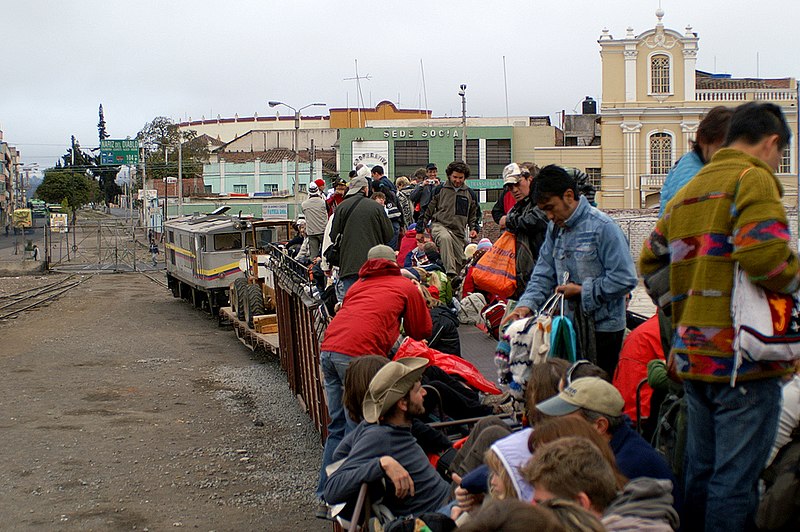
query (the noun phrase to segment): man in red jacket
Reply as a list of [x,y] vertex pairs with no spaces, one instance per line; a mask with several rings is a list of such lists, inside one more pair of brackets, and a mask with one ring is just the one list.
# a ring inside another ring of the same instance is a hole
[[330,420],[316,495],[320,500],[327,477],[325,470],[341,440],[355,425],[346,414],[342,401],[345,373],[351,361],[356,357],[368,355],[379,355],[386,356],[400,334],[401,318],[405,334],[419,341],[430,336],[432,331],[431,317],[423,297],[412,281],[401,275],[394,250],[387,245],[376,245],[369,250],[366,263],[360,269],[357,280],[347,292],[342,307],[328,326],[320,350],[320,359]]

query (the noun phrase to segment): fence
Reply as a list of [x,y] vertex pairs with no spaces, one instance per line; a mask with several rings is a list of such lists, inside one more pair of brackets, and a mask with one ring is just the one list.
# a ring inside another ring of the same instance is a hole
[[45,228],[45,258],[50,268],[87,271],[138,271],[154,269],[149,251],[147,228],[133,226],[122,220],[105,220],[103,221],[80,221],[67,227],[67,232],[59,232],[49,225]]
[[287,373],[289,387],[297,397],[324,439],[328,418],[319,366],[319,348],[328,321],[321,300],[309,278],[307,268],[291,258],[274,245],[269,245],[267,268],[273,275],[273,285],[275,290],[279,338],[279,356],[282,369]]

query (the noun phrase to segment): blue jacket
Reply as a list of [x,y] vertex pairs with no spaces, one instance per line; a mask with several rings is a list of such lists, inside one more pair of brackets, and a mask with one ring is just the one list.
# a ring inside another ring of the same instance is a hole
[[590,205],[584,196],[580,196],[578,206],[562,228],[557,228],[553,222],[549,222],[547,233],[530,280],[517,306],[523,306],[538,311],[560,283],[565,271],[569,272],[569,282],[580,284],[582,288],[580,303],[584,312],[594,315],[595,329],[602,332],[614,332],[624,330],[626,323],[625,298],[636,286],[638,279],[626,238],[619,226],[608,216]]
[[693,150],[681,157],[677,163],[670,170],[665,179],[664,185],[662,186],[659,213],[659,217],[663,214],[665,207],[669,200],[673,198],[678,191],[695,176],[704,165],[698,154]]

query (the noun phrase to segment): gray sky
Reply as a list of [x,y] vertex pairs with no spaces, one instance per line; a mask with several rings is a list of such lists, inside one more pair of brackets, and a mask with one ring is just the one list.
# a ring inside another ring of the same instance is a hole
[[[337,107],[356,106],[356,82],[342,80],[355,75],[354,60],[358,60],[359,74],[372,78],[360,84],[367,106],[387,99],[411,109],[424,104],[420,59],[423,63],[428,106],[436,116],[460,115],[459,84],[466,83],[469,116],[505,116],[502,56],[506,57],[510,115],[554,115],[564,108],[570,113],[587,94],[600,99],[600,60],[597,40],[605,26],[615,38],[622,38],[629,24],[637,34],[655,26],[658,0],[563,0],[559,1],[457,0],[226,0],[89,0],[59,1],[2,2],[2,73],[0,77],[0,126],[7,142],[20,148],[24,161],[50,166],[66,151],[73,133],[85,148],[97,146],[98,104],[104,105],[107,129],[113,139],[134,136],[146,122],[159,115],[182,119],[275,114],[266,101],[281,100],[296,107],[319,101]],[[800,32],[796,31],[797,0],[662,0],[665,26],[682,32],[689,23],[700,36],[697,69],[729,73],[737,77],[756,76],[773,77],[800,75]],[[311,114],[326,114],[324,108],[309,108]]]

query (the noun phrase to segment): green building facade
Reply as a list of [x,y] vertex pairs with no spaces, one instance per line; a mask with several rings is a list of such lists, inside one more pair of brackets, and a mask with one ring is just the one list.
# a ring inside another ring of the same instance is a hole
[[[440,179],[444,179],[446,166],[454,160],[462,160],[462,128],[458,126],[439,127],[377,127],[340,130],[338,160],[340,175],[344,177],[357,163],[364,163],[369,167],[383,165],[385,173],[394,181],[399,176],[410,176],[419,168],[424,168],[430,161],[437,165]],[[494,203],[502,186],[502,170],[509,162],[514,160],[513,126],[491,126],[487,127],[467,127],[467,162],[472,170],[468,185],[479,191],[481,203]]]

